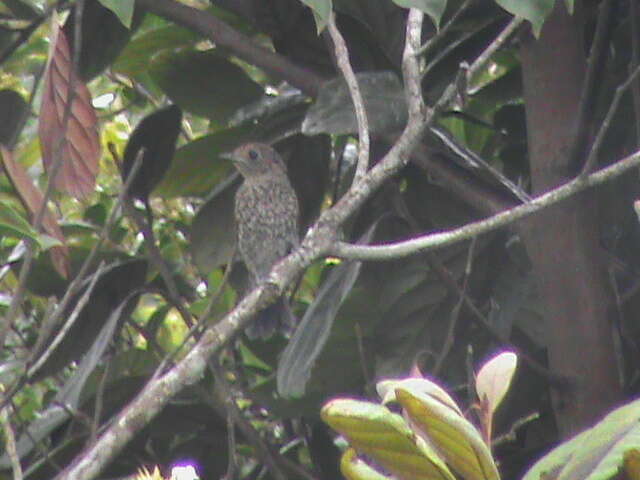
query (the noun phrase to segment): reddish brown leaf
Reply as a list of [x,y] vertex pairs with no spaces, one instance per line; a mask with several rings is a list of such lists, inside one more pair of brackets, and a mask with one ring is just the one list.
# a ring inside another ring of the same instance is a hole
[[[46,71],[39,121],[39,133],[45,169],[50,174],[58,148],[63,162],[54,182],[56,189],[63,191],[79,199],[85,198],[94,191],[101,150],[96,114],[92,105],[90,92],[73,70],[72,56],[68,41],[62,29],[56,28],[58,33],[54,35],[52,51]],[[69,85],[74,92],[67,126],[64,125],[65,108],[69,100]]]
[[[43,196],[39,189],[35,186],[24,167],[13,159],[12,152],[7,149],[4,145],[0,144],[0,157],[4,169],[25,208],[29,213],[33,219],[41,207],[43,200]],[[69,252],[68,248],[65,244],[65,238],[61,230],[56,217],[47,207],[42,222],[42,229],[49,235],[59,240],[63,245],[51,248],[49,252],[51,256],[52,263],[59,274],[65,278],[69,277]]]

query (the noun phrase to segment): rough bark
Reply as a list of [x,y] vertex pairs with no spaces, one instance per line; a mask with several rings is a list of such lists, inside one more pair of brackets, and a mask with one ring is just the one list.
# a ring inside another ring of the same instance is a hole
[[[547,210],[522,224],[522,234],[528,250],[545,310],[548,354],[551,370],[575,380],[566,390],[553,392],[554,408],[561,436],[566,437],[589,425],[611,407],[621,396],[621,388],[618,384],[610,318],[613,302],[599,245],[595,199],[594,192],[588,192]],[[534,194],[544,192],[567,180],[569,175],[569,153],[574,134],[585,68],[583,26],[579,14],[569,16],[562,2],[557,2],[556,8],[547,21],[538,40],[532,38],[524,43],[521,49],[530,159]]]

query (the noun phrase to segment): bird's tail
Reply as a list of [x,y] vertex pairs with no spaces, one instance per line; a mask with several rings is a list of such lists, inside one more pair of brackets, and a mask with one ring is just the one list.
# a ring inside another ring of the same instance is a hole
[[287,301],[282,296],[273,304],[258,313],[250,325],[246,328],[245,332],[248,338],[252,340],[259,339],[268,339],[279,330],[284,330],[296,324],[294,315]]

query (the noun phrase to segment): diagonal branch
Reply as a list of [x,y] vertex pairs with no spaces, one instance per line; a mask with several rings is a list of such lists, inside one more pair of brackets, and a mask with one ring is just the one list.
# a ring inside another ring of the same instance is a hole
[[191,7],[173,0],[137,0],[137,4],[157,15],[168,18],[178,24],[186,27],[199,33],[213,41],[217,46],[231,49],[238,57],[278,78],[286,78],[289,83],[308,95],[315,96],[322,82],[321,78],[314,73],[295,64],[284,57],[255,43],[247,36],[234,29],[210,13]]
[[337,242],[331,250],[331,254],[344,258],[362,260],[388,260],[403,257],[463,241],[505,226],[566,199],[586,189],[600,184],[617,177],[631,169],[640,166],[640,150],[614,164],[587,177],[576,179],[533,199],[529,203],[501,212],[486,219],[471,223],[458,228],[442,232],[433,233],[405,241],[383,246],[363,246]]

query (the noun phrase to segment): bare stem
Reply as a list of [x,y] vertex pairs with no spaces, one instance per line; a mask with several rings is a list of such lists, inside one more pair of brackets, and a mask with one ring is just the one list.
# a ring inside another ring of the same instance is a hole
[[364,103],[357,79],[350,63],[348,50],[345,42],[335,23],[335,14],[332,12],[329,18],[328,25],[328,30],[333,41],[337,62],[349,89],[354,106],[358,127],[359,142],[357,166],[353,181],[355,185],[365,176],[369,163],[370,142],[369,125]]

